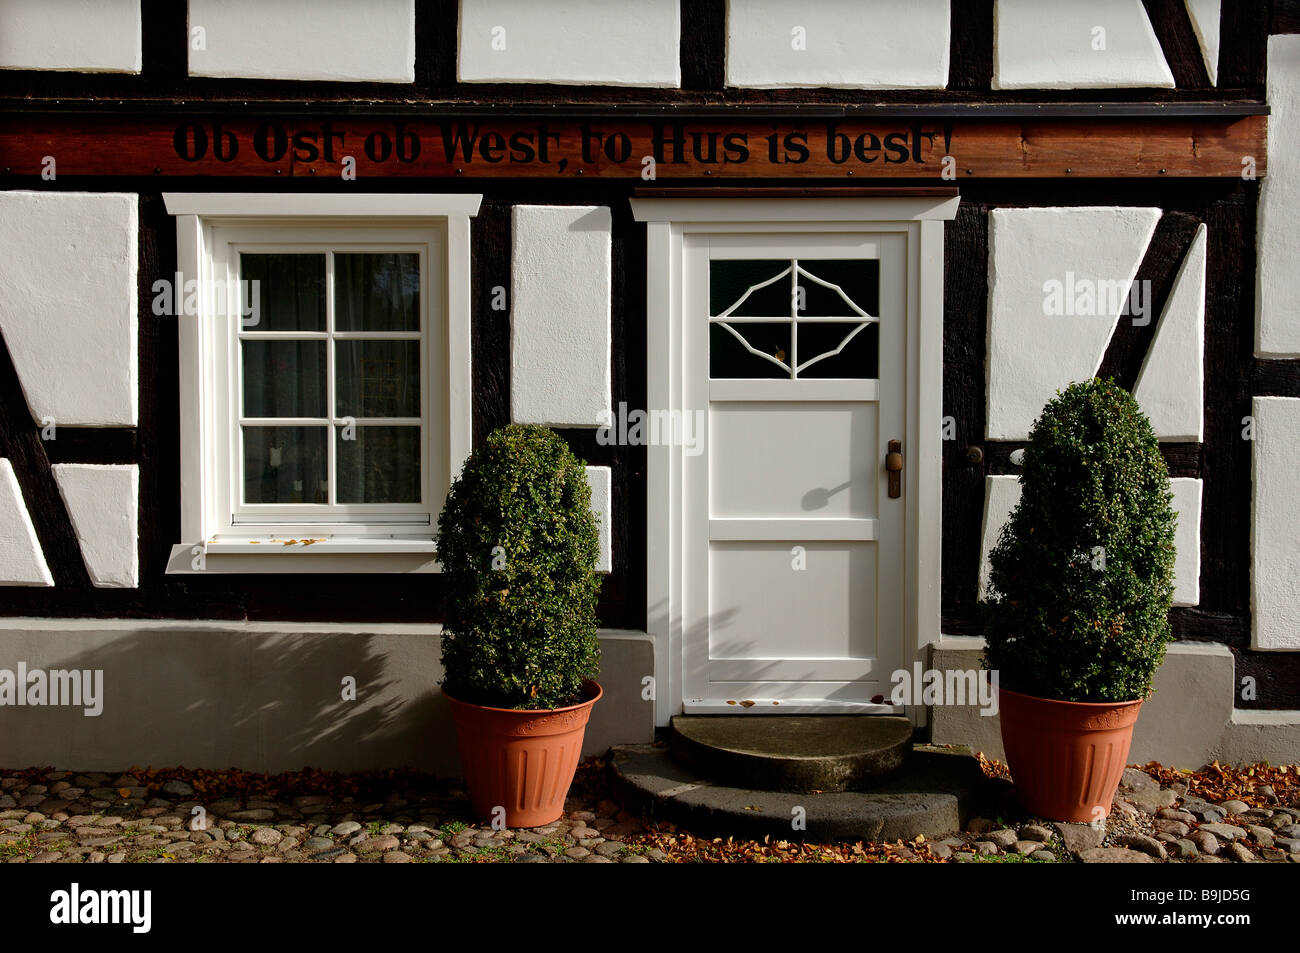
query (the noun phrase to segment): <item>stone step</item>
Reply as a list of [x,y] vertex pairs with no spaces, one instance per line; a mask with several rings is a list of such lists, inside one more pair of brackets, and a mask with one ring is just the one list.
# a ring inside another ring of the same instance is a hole
[[[933,839],[962,830],[983,777],[977,761],[967,749],[939,749],[916,745],[904,770],[871,792],[793,793],[725,786],[710,780],[675,761],[666,747],[657,745],[628,745],[612,747],[610,767],[615,793],[627,810],[655,820],[668,820],[699,836],[736,836],[779,839],[896,841],[914,839],[918,834]],[[802,820],[803,830],[794,825],[797,819]]]
[[721,783],[754,789],[793,792],[870,790],[904,767],[914,730],[906,717],[849,715],[828,716],[800,715],[783,716],[681,715],[672,718],[668,742],[673,755],[682,765]]

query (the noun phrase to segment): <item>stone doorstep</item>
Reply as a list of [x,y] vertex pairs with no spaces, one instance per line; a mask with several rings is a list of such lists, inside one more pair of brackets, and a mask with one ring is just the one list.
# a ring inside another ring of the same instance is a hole
[[[974,794],[984,778],[977,762],[971,755],[930,749],[914,751],[908,769],[871,792],[835,792],[804,794],[730,787],[715,783],[674,761],[668,750],[646,744],[612,747],[610,767],[613,786],[630,810],[651,818],[674,821],[698,836],[742,836],[759,838],[880,841],[913,840],[918,834],[932,839],[961,830]],[[805,829],[797,829],[793,822],[801,816]]]
[[668,741],[674,758],[704,776],[738,786],[788,792],[833,792],[871,789],[902,769],[911,750],[913,725],[904,717],[874,717],[797,715],[789,716],[716,715],[702,716],[679,715],[672,718]]

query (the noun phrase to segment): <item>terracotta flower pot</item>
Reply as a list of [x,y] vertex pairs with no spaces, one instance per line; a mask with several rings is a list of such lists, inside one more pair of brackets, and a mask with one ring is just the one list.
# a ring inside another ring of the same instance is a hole
[[569,707],[546,710],[511,710],[481,706],[463,702],[442,691],[452,706],[464,776],[476,816],[485,821],[492,821],[495,808],[504,807],[507,827],[538,827],[556,820],[563,814],[564,802],[580,759],[585,730],[592,707],[604,692],[595,681],[584,682],[585,701]]
[[1108,815],[1128,757],[1133,729],[1143,700],[1114,703],[1075,703],[1030,696],[999,688],[999,708],[1004,749],[1019,803],[1029,812],[1048,819],[1087,823]]

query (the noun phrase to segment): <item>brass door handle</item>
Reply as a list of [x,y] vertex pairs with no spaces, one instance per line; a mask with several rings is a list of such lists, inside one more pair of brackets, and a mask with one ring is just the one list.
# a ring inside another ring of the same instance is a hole
[[903,466],[902,446],[900,440],[889,440],[885,463],[885,467],[888,477],[888,497],[898,499],[901,495],[901,473]]

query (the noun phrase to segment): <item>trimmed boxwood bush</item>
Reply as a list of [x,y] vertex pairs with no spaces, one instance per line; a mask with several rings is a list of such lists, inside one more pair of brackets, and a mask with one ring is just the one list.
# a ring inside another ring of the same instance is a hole
[[439,553],[447,595],[443,641],[444,688],[455,698],[469,703],[509,709],[550,709],[583,701],[582,682],[597,675],[599,658],[596,617],[600,579],[595,570],[599,535],[584,467],[559,436],[545,427],[510,425],[493,432],[471,455],[451,489],[439,520]]
[[1022,496],[992,551],[989,601],[985,604],[985,667],[999,672],[999,685],[1022,694],[1073,702],[1116,702],[1147,698],[1155,671],[1172,636],[1168,617],[1173,591],[1175,514],[1166,466],[1154,431],[1131,395],[1111,381],[1094,380],[1073,384],[1045,406],[1030,435],[1021,476]]

